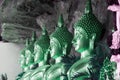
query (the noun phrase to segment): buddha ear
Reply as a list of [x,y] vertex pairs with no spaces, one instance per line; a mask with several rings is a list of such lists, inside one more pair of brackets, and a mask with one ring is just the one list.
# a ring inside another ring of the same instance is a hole
[[63,49],[63,53],[65,56],[67,52],[67,48],[68,44],[66,43],[64,43],[63,47],[62,51]]
[[91,35],[89,43],[90,41],[89,46],[89,47],[91,50],[94,49],[94,45],[96,37],[96,34],[94,33],[92,34]]
[[95,41],[96,35],[96,33],[92,33],[94,34],[91,34],[91,39]]

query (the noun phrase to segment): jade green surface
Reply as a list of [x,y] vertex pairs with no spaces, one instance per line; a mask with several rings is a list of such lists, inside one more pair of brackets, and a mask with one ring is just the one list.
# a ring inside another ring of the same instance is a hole
[[70,63],[66,63],[64,62],[64,58],[67,58],[64,56],[68,56],[68,55],[70,52],[72,46],[71,42],[73,37],[71,33],[68,31],[67,27],[65,27],[64,22],[62,14],[60,17],[59,15],[59,19],[58,22],[57,27],[53,33],[51,34],[50,39],[50,53],[52,58],[55,59],[55,64],[51,65],[51,67],[46,71],[44,76],[44,80],[68,80],[67,77],[67,72],[70,67]]

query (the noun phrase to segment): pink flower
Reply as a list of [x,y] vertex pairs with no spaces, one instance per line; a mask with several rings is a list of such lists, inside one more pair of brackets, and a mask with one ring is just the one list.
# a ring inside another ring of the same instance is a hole
[[112,36],[113,36],[112,41],[112,46],[109,48],[114,49],[119,49],[120,47],[120,31],[115,31]]
[[108,10],[110,10],[114,12],[116,12],[116,22],[117,30],[119,30],[120,31],[120,0],[118,0],[119,4],[119,5],[114,5],[116,4],[108,6]]
[[120,63],[120,54],[116,55],[112,55],[111,60],[112,61],[118,63]]

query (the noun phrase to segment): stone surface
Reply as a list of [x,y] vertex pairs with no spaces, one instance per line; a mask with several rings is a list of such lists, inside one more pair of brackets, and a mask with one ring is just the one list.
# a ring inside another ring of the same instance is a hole
[[[83,14],[85,7],[86,0],[9,0],[4,0],[5,2],[6,3],[2,2],[0,14],[1,23],[8,23],[12,25],[6,25],[5,28],[2,24],[2,34],[3,40],[9,41],[12,42],[20,42],[18,43],[24,42],[25,38],[29,38],[31,35],[31,31],[37,31],[38,34],[41,33],[41,28],[39,28],[43,25],[46,25],[46,27],[50,35],[53,32],[57,23],[58,16],[62,13],[64,17],[65,23],[71,32],[73,32],[73,28],[72,27],[74,24],[80,17]],[[113,23],[112,19],[113,17],[111,12],[107,10],[107,2],[104,0],[92,0],[92,3],[93,11],[98,18],[103,24],[105,28],[107,31],[105,36],[108,36],[109,32],[111,32],[112,27],[114,26]],[[11,26],[15,24],[18,26]],[[103,38],[106,39],[106,37]]]

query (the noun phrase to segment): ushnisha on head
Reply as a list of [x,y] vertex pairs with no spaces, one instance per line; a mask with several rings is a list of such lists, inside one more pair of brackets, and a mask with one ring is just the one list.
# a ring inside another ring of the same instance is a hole
[[34,47],[34,52],[35,56],[34,57],[35,63],[37,63],[44,60],[44,56],[46,55],[46,51],[47,52],[50,45],[50,41],[48,33],[46,29],[44,28],[46,27],[42,27],[42,34],[40,38],[35,42]]
[[92,10],[91,0],[87,0],[87,2],[84,14],[82,16],[79,21],[75,23],[74,28],[75,32],[74,30],[74,38],[72,42],[74,46],[76,51],[81,52],[86,51],[84,50],[91,48],[89,47],[93,47],[94,43],[93,45],[90,44],[100,41],[102,31],[103,27],[101,23],[100,23],[93,13]]
[[73,38],[73,35],[68,31],[67,27],[64,26],[64,22],[62,14],[61,16],[60,14],[58,22],[57,27],[53,33],[51,34],[50,39],[50,45],[51,51],[50,49],[51,57],[55,59],[55,58],[65,55],[69,54],[72,46],[71,42]]

